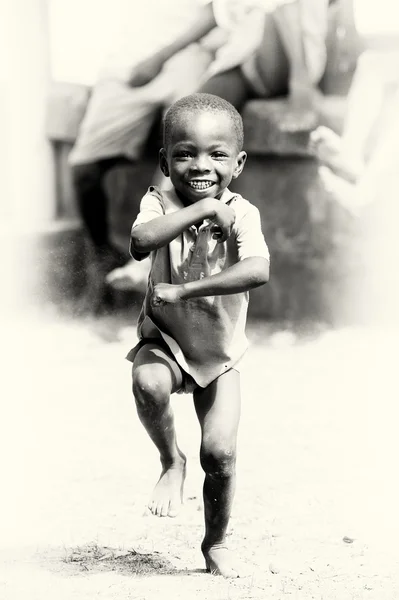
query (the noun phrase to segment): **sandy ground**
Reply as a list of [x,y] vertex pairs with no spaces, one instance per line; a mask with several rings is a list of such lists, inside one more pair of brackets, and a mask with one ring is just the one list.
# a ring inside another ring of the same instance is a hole
[[250,326],[251,347],[242,369],[243,409],[239,441],[238,486],[228,543],[242,566],[242,577],[232,582],[206,574],[199,547],[203,528],[201,492],[202,474],[198,461],[199,432],[190,396],[173,397],[180,442],[190,461],[183,513],[175,519],[159,519],[147,515],[144,507],[159,473],[158,457],[137,418],[130,391],[130,365],[122,359],[135,340],[134,323],[113,321],[83,322],[21,316],[4,319],[1,325],[3,358],[1,440],[2,473],[0,559],[0,599],[30,600],[153,599],[162,597],[178,599],[261,599],[382,600],[399,598],[398,540],[397,431],[397,332],[375,329],[320,330],[317,335],[303,337],[290,331],[259,324]]

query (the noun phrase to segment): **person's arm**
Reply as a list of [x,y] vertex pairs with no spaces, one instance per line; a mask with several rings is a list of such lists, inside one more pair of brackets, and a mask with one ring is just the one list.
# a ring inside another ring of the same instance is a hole
[[161,70],[165,62],[177,53],[185,48],[189,45],[199,40],[212,30],[216,25],[214,14],[211,1],[201,9],[198,19],[173,42],[155,53],[154,55],[142,61],[132,69],[128,83],[133,87],[140,87],[150,82]]
[[132,228],[130,243],[130,247],[131,253],[146,254],[168,244],[184,231],[194,224],[202,221],[207,218],[217,227],[221,230],[221,236],[217,238],[219,242],[225,241],[231,233],[235,218],[235,213],[229,206],[213,198],[206,198],[191,205],[175,212],[155,218],[146,223],[140,224]]
[[177,285],[159,284],[155,287],[151,300],[154,305],[160,305],[198,297],[237,294],[262,285],[268,281],[269,275],[270,255],[262,233],[260,215],[255,206],[247,206],[244,213],[240,210],[235,233],[238,258],[238,262],[222,272],[190,282],[183,282]]
[[217,274],[193,281],[176,285],[161,283],[155,286],[151,299],[152,306],[159,306],[168,303],[173,303],[188,299],[209,296],[227,295],[245,292],[260,286],[268,282],[269,278],[269,261],[263,257],[248,257]]

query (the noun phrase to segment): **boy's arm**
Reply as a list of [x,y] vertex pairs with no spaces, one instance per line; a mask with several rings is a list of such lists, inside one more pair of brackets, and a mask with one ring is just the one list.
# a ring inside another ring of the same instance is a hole
[[210,2],[202,8],[197,20],[173,42],[160,50],[150,57],[141,62],[133,68],[128,82],[131,87],[139,87],[145,85],[154,79],[160,72],[165,62],[177,53],[191,44],[199,40],[212,30],[216,25],[212,4],[212,2]]
[[235,213],[229,206],[213,198],[206,198],[189,206],[172,213],[155,218],[146,223],[139,224],[132,229],[130,243],[130,249],[131,253],[146,254],[168,244],[184,231],[194,224],[201,222],[205,219],[208,219],[216,225],[221,231],[221,236],[217,238],[219,242],[223,242],[230,236],[235,219]]
[[267,283],[269,276],[269,261],[263,257],[248,257],[230,267],[224,271],[208,277],[179,285],[161,284],[156,285],[151,299],[151,303],[156,306],[166,303],[174,303],[179,301],[198,297],[224,295],[235,294],[255,288]]

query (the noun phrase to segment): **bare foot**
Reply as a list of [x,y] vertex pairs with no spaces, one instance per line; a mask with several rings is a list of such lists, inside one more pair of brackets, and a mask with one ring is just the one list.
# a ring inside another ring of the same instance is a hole
[[226,547],[213,547],[208,550],[202,549],[206,564],[207,571],[214,575],[220,575],[226,578],[238,578],[239,574],[232,561],[230,553]]
[[309,149],[322,164],[330,168],[332,172],[350,183],[355,183],[363,169],[362,163],[353,156],[349,156],[347,152],[344,152],[341,139],[335,132],[328,128],[323,126],[319,126],[311,133],[309,143]]
[[333,165],[340,159],[341,151],[341,139],[335,132],[328,128],[323,126],[319,126],[310,134],[310,147],[320,161],[327,166],[331,167]]
[[125,266],[115,269],[106,275],[106,282],[114,288],[118,290],[145,292],[147,285],[148,276],[150,268],[150,259],[144,259],[143,261],[139,262],[132,260],[128,262]]
[[359,194],[356,194],[355,186],[349,183],[335,174],[332,170],[325,166],[321,166],[319,169],[319,175],[323,183],[325,188],[333,197],[341,205],[354,217],[359,217],[363,205],[359,203]]
[[152,514],[161,517],[176,517],[180,510],[183,500],[183,490],[186,471],[186,460],[183,455],[180,461],[163,471],[159,480],[154,489],[152,497],[148,505],[148,507]]

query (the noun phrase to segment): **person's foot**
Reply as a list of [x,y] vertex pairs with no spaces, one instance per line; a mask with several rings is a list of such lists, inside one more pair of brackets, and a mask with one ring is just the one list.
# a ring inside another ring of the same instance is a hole
[[364,204],[359,203],[359,194],[356,194],[356,190],[354,185],[341,178],[326,166],[319,166],[319,175],[326,191],[349,213],[354,217],[359,217]]
[[332,130],[324,126],[319,126],[311,133],[310,138],[309,146],[320,162],[331,168],[332,165],[335,165],[340,158],[342,149],[341,138]]
[[152,497],[149,502],[148,507],[153,515],[161,517],[176,517],[180,510],[183,500],[183,490],[186,472],[186,458],[182,454],[180,459],[162,472],[161,476],[153,491]]
[[223,546],[219,547],[214,546],[208,549],[202,548],[202,550],[205,560],[207,571],[214,575],[220,575],[226,578],[237,578],[240,576],[236,567],[227,548]]
[[126,291],[136,291],[144,293],[146,289],[150,267],[150,259],[146,259],[139,262],[133,260],[129,261],[126,265],[120,268],[117,268],[108,273],[105,279],[108,284],[115,289]]
[[350,183],[355,183],[362,170],[362,164],[352,156],[348,156],[343,148],[341,138],[332,130],[324,126],[319,126],[310,134],[309,143],[309,149],[323,165],[329,168],[334,173]]

